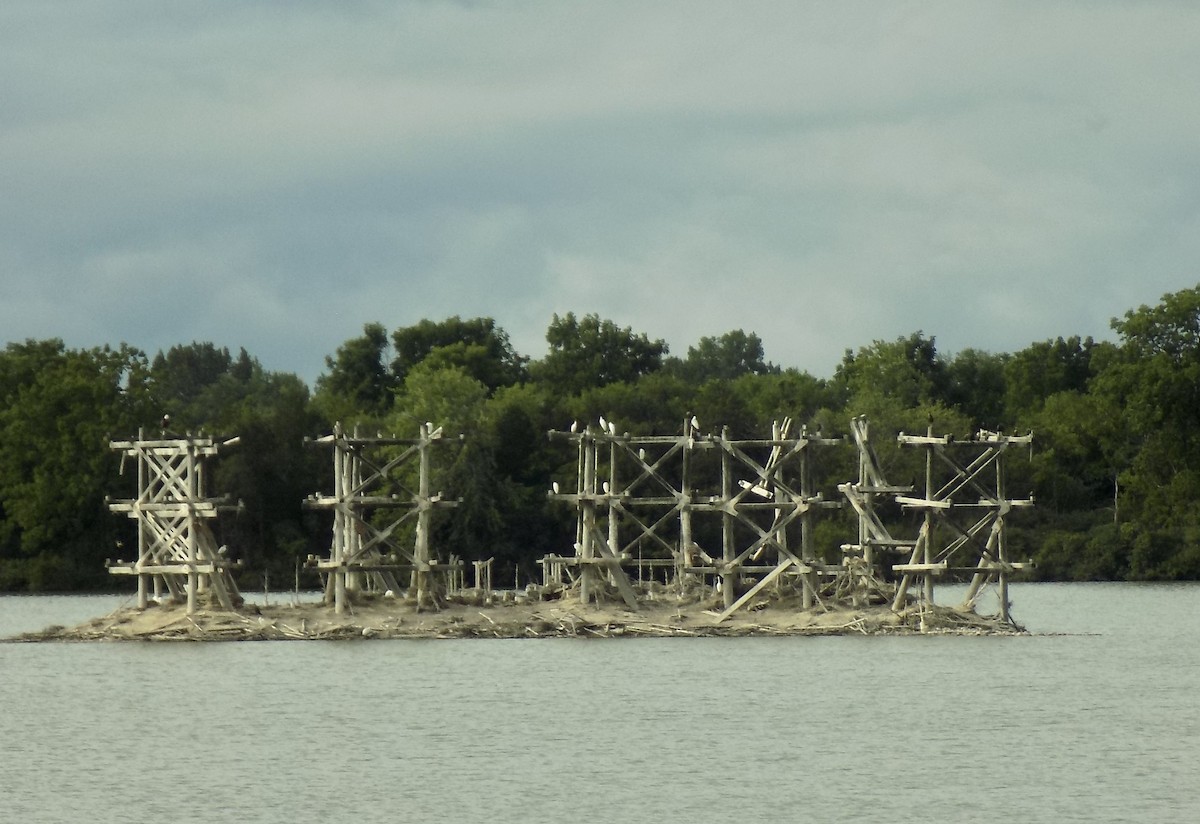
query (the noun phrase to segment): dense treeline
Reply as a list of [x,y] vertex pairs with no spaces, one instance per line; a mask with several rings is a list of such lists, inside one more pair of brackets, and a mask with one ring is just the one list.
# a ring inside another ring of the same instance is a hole
[[[150,356],[126,345],[73,351],[58,340],[11,342],[0,354],[0,589],[41,591],[111,586],[104,559],[131,556],[131,525],[108,513],[104,498],[129,496],[134,481],[121,477],[108,438],[161,428],[164,413],[172,430],[241,436],[241,445],[222,454],[212,486],[244,504],[221,522],[218,536],[255,576],[268,572],[288,581],[298,558],[325,551],[329,524],[299,506],[305,495],[330,488],[329,454],[305,447],[305,438],[329,431],[332,421],[409,436],[427,420],[467,437],[447,448],[436,485],[464,503],[437,524],[437,546],[467,558],[497,557],[503,568],[532,571],[537,558],[570,545],[574,529],[568,513],[548,502],[545,491],[551,479],[574,484],[574,456],[546,439],[547,430],[604,416],[637,434],[674,433],[689,414],[738,436],[759,436],[784,415],[831,433],[844,432],[851,416],[866,414],[878,435],[925,429],[966,434],[978,428],[1036,432],[1036,447],[1028,459],[1010,460],[1009,490],[1031,490],[1039,506],[1012,524],[1012,554],[1036,559],[1039,578],[1160,580],[1200,578],[1200,291],[1199,287],[1164,296],[1160,305],[1138,308],[1113,321],[1115,344],[1071,337],[1035,343],[1016,353],[995,354],[969,349],[947,357],[921,332],[848,351],[829,380],[769,363],[758,335],[740,330],[701,339],[682,356],[672,356],[663,342],[594,315],[554,317],[547,332],[548,353],[537,361],[520,354],[491,318],[451,318],[393,330],[373,322],[329,356],[313,391],[294,375],[267,371],[249,354],[192,342]],[[912,458],[881,437],[881,458],[897,481],[920,474]],[[847,449],[824,470],[834,480],[854,477],[853,456]],[[842,524],[826,524],[833,552]]]

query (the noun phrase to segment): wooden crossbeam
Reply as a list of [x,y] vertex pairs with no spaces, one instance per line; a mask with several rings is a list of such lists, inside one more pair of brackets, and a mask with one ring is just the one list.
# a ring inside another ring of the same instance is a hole
[[994,498],[995,496],[982,486],[977,479],[980,473],[994,464],[1002,454],[1004,447],[990,447],[965,467],[942,448],[934,449],[934,454],[957,474],[934,495],[938,498],[952,497],[965,487],[969,486],[975,489],[982,498]]
[[628,519],[641,530],[641,534],[622,547],[622,551],[629,551],[640,541],[644,538],[651,538],[657,542],[670,553],[674,555],[676,551],[675,547],[664,539],[658,534],[659,528],[669,523],[680,510],[683,504],[679,502],[664,514],[652,525],[648,526],[634,514],[627,510],[622,510]]
[[753,599],[760,592],[778,578],[791,566],[795,563],[795,558],[788,556],[769,573],[761,579],[745,593],[716,617],[713,623],[720,623]]
[[651,464],[632,449],[633,445],[644,443],[640,438],[632,444],[628,443],[620,443],[624,453],[631,457],[641,468],[641,472],[631,481],[624,485],[625,492],[630,492],[634,490],[647,480],[653,480],[672,495],[678,495],[682,493],[682,487],[678,488],[661,474],[660,468],[670,458],[684,449],[686,444],[686,440],[680,439],[674,443],[658,458]]

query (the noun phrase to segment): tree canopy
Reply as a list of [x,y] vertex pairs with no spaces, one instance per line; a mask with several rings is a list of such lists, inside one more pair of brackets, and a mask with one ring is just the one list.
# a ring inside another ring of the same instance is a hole
[[[1010,484],[1030,488],[1039,506],[1012,529],[1014,546],[1034,556],[1042,578],[1155,580],[1200,578],[1200,293],[1197,286],[1112,319],[1115,343],[1069,335],[1032,343],[1017,352],[993,353],[969,348],[948,356],[922,331],[848,350],[829,380],[769,362],[758,334],[740,329],[699,337],[682,358],[670,356],[665,342],[595,314],[553,316],[546,332],[546,355],[533,359],[515,351],[506,332],[491,318],[428,320],[391,330],[373,321],[329,355],[313,392],[295,375],[267,371],[250,353],[205,342],[180,343],[150,356],[130,346],[71,349],[58,339],[11,342],[0,352],[0,590],[39,590],[110,586],[103,559],[122,555],[117,542],[130,542],[129,525],[106,511],[105,496],[126,497],[132,480],[121,476],[107,441],[143,430],[201,431],[241,437],[241,445],[221,456],[212,482],[243,505],[219,536],[253,571],[289,574],[304,555],[324,551],[329,525],[299,507],[305,495],[328,487],[327,456],[304,447],[304,439],[326,433],[338,420],[412,435],[421,422],[434,421],[452,435],[436,483],[462,505],[435,523],[438,542],[465,558],[497,557],[504,568],[532,571],[538,557],[570,545],[573,531],[544,495],[550,480],[570,477],[574,458],[549,442],[546,431],[605,418],[636,434],[673,434],[694,414],[705,429],[725,427],[736,437],[758,437],[784,416],[830,433],[844,432],[850,416],[868,414],[874,432],[938,430],[961,435],[975,428],[1036,432],[1031,460],[1014,464]],[[880,455],[898,477],[912,471],[912,455],[883,440]],[[853,477],[852,457],[834,457],[831,471]]]

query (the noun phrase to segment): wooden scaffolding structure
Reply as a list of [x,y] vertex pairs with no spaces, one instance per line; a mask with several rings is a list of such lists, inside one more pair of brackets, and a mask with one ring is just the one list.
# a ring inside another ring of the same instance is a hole
[[[637,609],[636,589],[628,571],[635,570],[639,582],[659,568],[671,569],[682,594],[688,583],[713,582],[723,597],[719,621],[750,603],[767,588],[790,577],[801,593],[803,609],[819,604],[823,576],[838,596],[847,595],[856,603],[889,602],[895,611],[932,604],[935,579],[950,574],[972,576],[963,606],[972,609],[985,583],[997,583],[1002,620],[1009,621],[1008,584],[1010,574],[1029,567],[1009,559],[1005,529],[1007,513],[1034,501],[1006,497],[1003,460],[1009,447],[1031,445],[1032,437],[981,431],[966,441],[947,436],[899,434],[900,445],[926,450],[924,490],[888,482],[872,443],[866,417],[851,420],[851,434],[858,456],[858,480],[836,486],[858,520],[856,540],[842,544],[840,564],[823,563],[813,541],[814,518],[821,509],[840,507],[843,502],[824,499],[814,480],[813,449],[843,444],[844,438],[829,438],[803,429],[793,437],[790,419],[773,425],[771,439],[732,439],[725,428],[718,434],[701,434],[698,421],[691,416],[677,436],[632,436],[601,417],[599,425],[549,432],[550,438],[571,441],[578,450],[576,490],[566,493],[555,483],[549,495],[576,508],[576,539],[572,555],[546,555],[542,560],[544,584],[577,583],[582,603],[596,601],[607,583],[632,608]],[[923,513],[916,536],[897,538],[878,511],[884,503]],[[720,519],[718,529],[707,529],[708,549],[697,534],[712,515]],[[698,470],[699,457],[716,456]],[[889,575],[900,577],[895,587],[885,582]]]
[[973,607],[985,583],[996,582],[1002,620],[1011,621],[1008,593],[1009,575],[1029,565],[1010,560],[1005,529],[1008,514],[1015,508],[1032,507],[1034,498],[1012,499],[1006,495],[1004,455],[1012,446],[1031,446],[1032,434],[1020,436],[981,430],[966,441],[949,436],[934,436],[931,425],[925,435],[898,434],[899,444],[922,450],[925,454],[924,496],[900,493],[894,498],[901,506],[922,513],[922,522],[908,562],[891,567],[903,576],[897,588],[893,610],[903,609],[910,588],[917,587],[918,603],[933,604],[934,580],[949,573],[972,575],[963,607]]
[[223,609],[232,610],[242,602],[230,571],[235,565],[225,555],[225,547],[218,547],[209,524],[227,504],[226,499],[209,497],[206,492],[207,463],[221,448],[237,444],[237,437],[217,443],[210,437],[188,434],[147,439],[142,429],[135,440],[110,442],[110,448],[122,454],[122,473],[129,458],[135,460],[137,475],[137,497],[109,503],[110,511],[124,513],[136,521],[138,554],[136,562],[117,561],[108,565],[110,573],[137,576],[137,607],[144,610],[149,604],[151,586],[157,599],[164,585],[172,597],[186,600],[188,614],[196,613],[199,593],[210,589]]
[[[577,486],[570,494],[553,487],[550,497],[573,504],[578,512],[574,555],[543,557],[544,583],[555,583],[576,570],[581,602],[589,603],[607,580],[631,608],[637,608],[636,594],[626,570],[635,568],[640,581],[645,571],[670,567],[681,590],[690,582],[712,582],[721,592],[724,608],[720,620],[744,606],[765,588],[787,577],[798,578],[806,607],[817,599],[818,576],[838,574],[840,567],[819,563],[813,540],[813,523],[819,509],[840,507],[842,502],[826,500],[813,484],[812,450],[841,443],[841,438],[826,438],[802,428],[798,435],[790,435],[791,421],[776,422],[770,439],[732,439],[725,428],[718,434],[702,434],[696,417],[686,418],[680,435],[638,436],[618,432],[615,423],[599,419],[599,428],[573,426],[569,432],[552,431],[549,437],[574,442],[578,451]],[[704,547],[697,534],[702,521],[708,520],[711,553]],[[697,468],[697,457],[715,455],[707,467]],[[752,579],[753,583],[739,595],[738,588]]]
[[[443,440],[443,429],[428,422],[420,426],[417,438],[367,437],[344,432],[339,422],[331,434],[318,439],[314,443],[331,446],[334,464],[334,494],[314,494],[304,502],[307,509],[332,510],[335,518],[329,559],[310,559],[311,565],[328,574],[325,598],[339,614],[345,611],[349,593],[373,587],[398,594],[402,591],[396,574],[409,572],[408,598],[415,600],[419,608],[437,606],[434,574],[461,572],[462,561],[440,563],[432,556],[430,537],[433,511],[458,505],[456,501],[444,500],[441,493],[431,493],[432,449]],[[412,547],[402,544],[396,533],[402,525],[415,519],[415,536]],[[402,468],[416,463],[416,489],[406,488],[398,474]]]

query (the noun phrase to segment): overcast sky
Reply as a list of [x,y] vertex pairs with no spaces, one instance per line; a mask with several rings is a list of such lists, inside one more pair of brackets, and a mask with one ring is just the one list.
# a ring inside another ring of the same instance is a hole
[[1060,334],[1111,338],[1109,318],[1200,281],[1200,5],[1192,2],[735,2],[432,2],[60,2],[3,0],[0,11],[0,342],[61,336],[70,347],[126,342],[149,351],[195,340],[245,348],[268,368],[315,379],[336,347],[374,320],[390,329],[453,315],[494,317],[523,354],[541,356],[552,313],[595,313],[669,343],[680,356],[701,337],[739,328],[760,334],[770,361],[827,376],[847,349],[924,330],[946,355],[970,347],[1005,353]]

